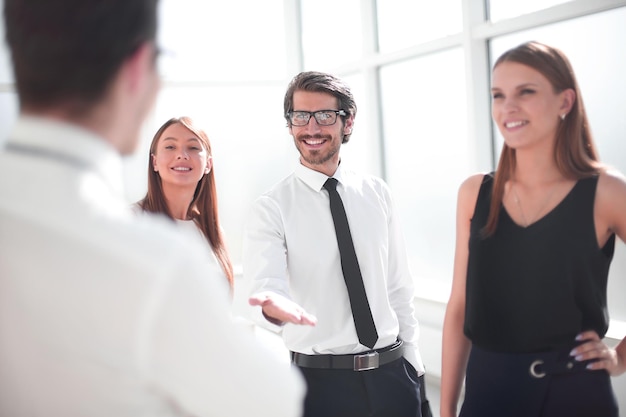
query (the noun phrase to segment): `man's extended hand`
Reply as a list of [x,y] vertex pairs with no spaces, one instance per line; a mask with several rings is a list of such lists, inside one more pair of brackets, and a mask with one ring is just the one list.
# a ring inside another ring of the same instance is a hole
[[263,292],[249,298],[249,304],[253,306],[261,306],[264,315],[272,323],[280,325],[285,323],[289,323],[315,326],[317,321],[316,317],[306,312],[302,307],[290,300],[278,294],[270,292]]

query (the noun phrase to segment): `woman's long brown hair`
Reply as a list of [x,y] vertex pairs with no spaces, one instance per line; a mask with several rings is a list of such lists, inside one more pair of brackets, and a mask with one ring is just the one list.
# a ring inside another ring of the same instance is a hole
[[[187,217],[196,223],[208,241],[214,252],[228,280],[229,285],[232,291],[234,277],[232,264],[224,241],[219,221],[217,196],[213,165],[209,173],[204,175],[198,183],[191,203],[188,209]],[[154,171],[153,159],[152,155],[156,155],[158,142],[164,131],[173,124],[180,124],[196,135],[206,149],[209,157],[212,153],[209,138],[204,131],[195,127],[192,120],[188,117],[170,118],[158,129],[153,138],[150,148],[148,172],[148,188],[146,196],[137,203],[144,211],[164,214],[174,221],[164,194],[160,175]]]
[[[560,123],[557,129],[554,151],[554,159],[559,170],[566,178],[577,179],[598,175],[602,168],[589,126],[580,90],[571,65],[567,57],[560,50],[532,40],[507,51],[498,58],[494,65],[494,69],[499,65],[505,62],[513,62],[525,65],[534,69],[546,77],[551,84],[555,93],[559,93],[567,89],[572,89],[575,93],[575,99],[572,109]],[[496,229],[504,195],[504,187],[507,181],[513,177],[516,165],[515,150],[504,144],[494,178],[494,183],[489,215],[483,232],[484,236],[491,236]]]

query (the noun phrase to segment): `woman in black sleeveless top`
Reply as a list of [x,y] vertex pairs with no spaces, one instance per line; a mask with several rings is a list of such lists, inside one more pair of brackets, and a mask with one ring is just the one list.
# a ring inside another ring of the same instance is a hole
[[465,375],[465,394],[460,416],[535,417],[561,416],[618,417],[617,404],[609,378],[626,372],[626,337],[615,347],[609,347],[602,340],[608,328],[606,294],[608,270],[613,254],[616,234],[622,241],[626,241],[626,181],[622,175],[606,168],[599,162],[588,124],[580,92],[568,59],[557,49],[535,42],[528,42],[506,52],[495,63],[492,76],[492,116],[506,141],[495,173],[471,176],[460,186],[457,211],[457,236],[453,283],[444,323],[441,410],[441,417],[457,416],[457,404]]

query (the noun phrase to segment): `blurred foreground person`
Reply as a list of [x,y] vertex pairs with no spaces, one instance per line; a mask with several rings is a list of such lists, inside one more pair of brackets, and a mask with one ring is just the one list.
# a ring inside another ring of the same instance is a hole
[[189,244],[174,226],[153,216],[135,217],[123,197],[121,156],[134,151],[141,125],[154,100],[160,83],[155,69],[157,0],[4,0],[4,20],[20,105],[20,115],[0,156],[0,408],[0,417],[56,416],[60,417],[221,416],[299,416],[304,387],[300,377],[251,338],[232,327],[224,284],[205,270],[207,253]]

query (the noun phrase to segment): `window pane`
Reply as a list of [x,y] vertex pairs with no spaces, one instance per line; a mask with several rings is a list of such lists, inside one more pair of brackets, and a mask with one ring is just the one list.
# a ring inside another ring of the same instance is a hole
[[371,113],[374,109],[369,106],[370,102],[367,98],[363,75],[359,73],[353,75],[341,77],[349,86],[354,96],[357,107],[357,113],[353,132],[348,143],[342,145],[341,150],[341,158],[351,170],[377,175],[381,174],[379,170],[381,153],[380,152],[380,139],[370,127],[369,122],[374,118]]
[[456,194],[460,184],[470,173],[470,153],[468,147],[464,58],[462,49],[456,48],[387,67],[381,68],[382,101],[388,182],[392,189],[402,223],[412,268],[415,272],[416,281],[427,281],[427,285],[418,285],[421,292],[432,289],[436,291],[435,297],[447,298],[452,275],[452,262],[454,255]]
[[500,0],[488,0],[490,20],[493,22],[526,14],[540,10],[546,9],[559,4],[566,3],[572,0],[526,0],[522,1]]
[[426,2],[417,2],[413,0],[386,0],[377,2],[379,41],[379,48],[381,52],[386,52],[397,50],[457,33],[462,32],[462,0],[442,0]]
[[[602,161],[615,167],[626,175],[626,141],[623,136],[626,129],[626,97],[624,93],[626,89],[626,55],[622,51],[622,40],[626,38],[626,7],[613,10],[498,38],[491,41],[491,54],[494,59],[506,50],[528,40],[537,40],[559,48],[568,56],[576,74],[584,101],[592,132]],[[626,251],[623,244],[618,244],[609,279],[609,304],[613,318],[626,320],[626,303],[622,302],[626,289]],[[498,155],[502,145],[502,138],[498,131],[494,128],[497,133]]]
[[301,5],[302,27],[302,39],[304,54],[304,65],[306,69],[329,71],[336,67],[361,57],[363,53],[362,49],[361,8],[359,0],[302,0]]
[[228,1],[208,0],[204,1],[188,0],[163,0],[160,6],[160,17],[159,42],[166,51],[161,67],[161,71],[165,80],[186,81],[284,79],[286,67],[283,0],[232,0]]

